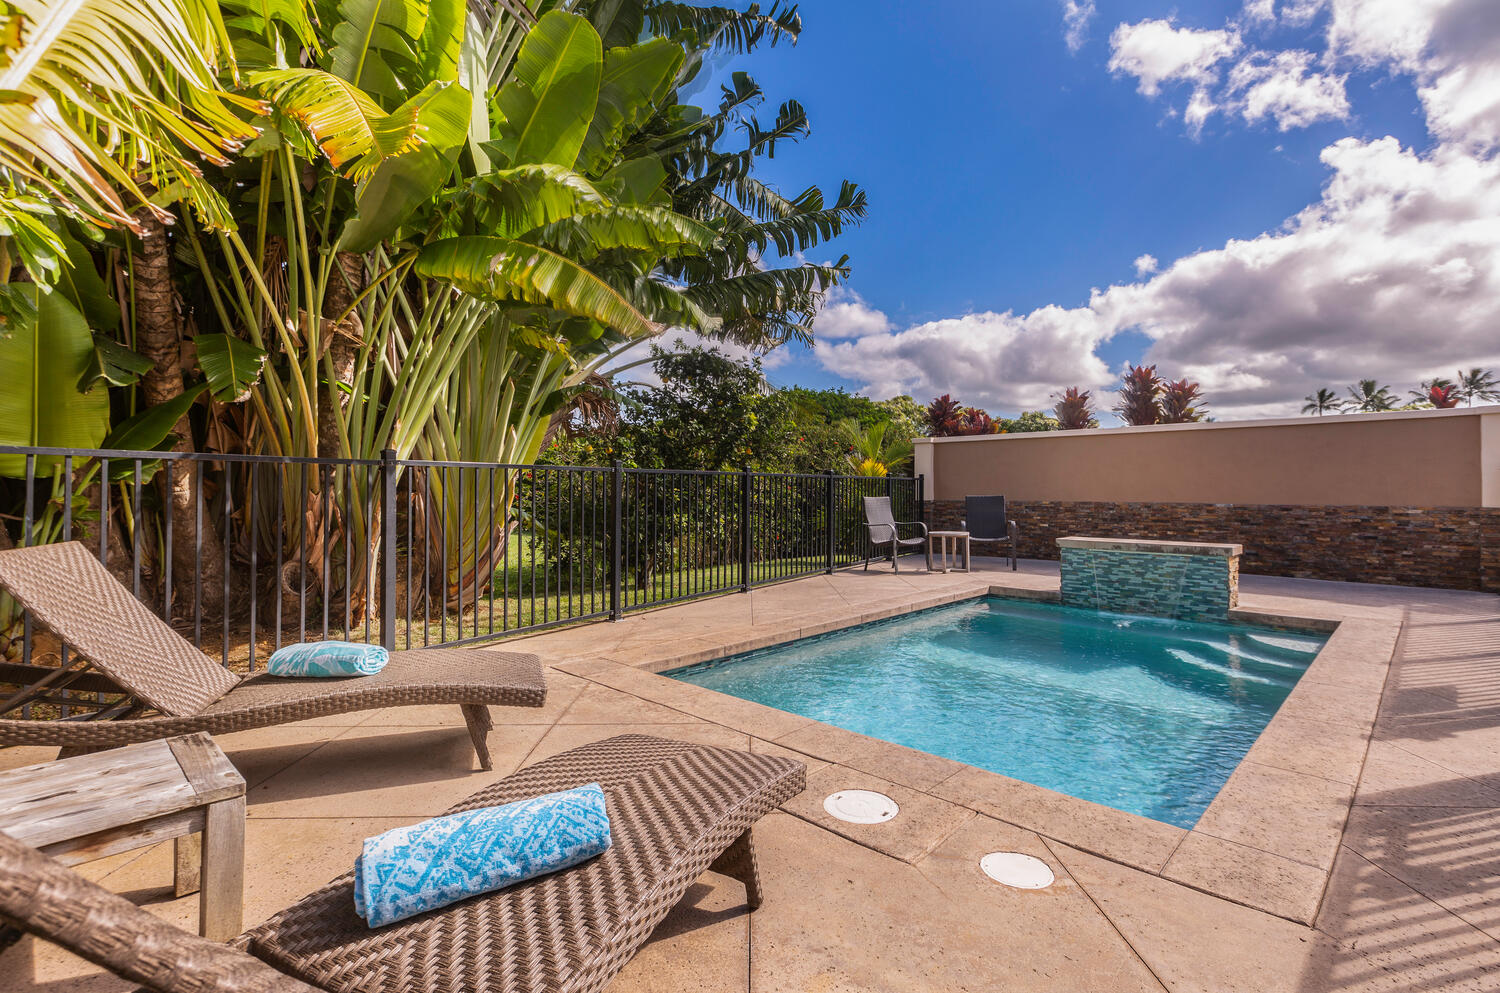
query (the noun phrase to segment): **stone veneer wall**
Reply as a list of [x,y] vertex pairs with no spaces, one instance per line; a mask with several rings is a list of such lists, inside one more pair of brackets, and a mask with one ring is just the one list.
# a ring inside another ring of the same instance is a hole
[[[1306,578],[1500,592],[1500,508],[1439,508],[1023,501],[1013,501],[1009,513],[1020,529],[1019,555],[1026,558],[1057,559],[1056,538],[1077,534],[1123,538],[1242,543],[1245,549],[1240,565],[1243,572]],[[925,513],[930,527],[956,528],[964,513],[962,500],[929,502]],[[1002,546],[975,544],[975,555],[996,554]]]
[[1154,615],[1189,621],[1221,621],[1227,618],[1229,609],[1237,605],[1238,556],[1172,554],[1168,552],[1139,552],[1110,549],[1065,547],[1061,550],[1061,597],[1063,604],[1113,612]]

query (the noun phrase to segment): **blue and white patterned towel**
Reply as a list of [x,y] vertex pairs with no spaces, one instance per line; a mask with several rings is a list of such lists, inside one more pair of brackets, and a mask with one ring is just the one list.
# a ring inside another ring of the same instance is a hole
[[274,652],[267,664],[268,673],[275,676],[292,677],[337,677],[373,675],[381,671],[390,659],[387,650],[378,645],[337,641],[290,644]]
[[477,809],[393,830],[367,840],[355,864],[354,898],[356,912],[374,928],[578,864],[607,850],[612,843],[602,787],[598,783],[496,807]]

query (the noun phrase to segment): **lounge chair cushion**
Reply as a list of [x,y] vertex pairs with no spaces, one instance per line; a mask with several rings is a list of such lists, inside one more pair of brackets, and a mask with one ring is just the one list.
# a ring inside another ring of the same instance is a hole
[[0,551],[0,585],[32,613],[39,622],[65,638],[71,648],[147,704],[172,717],[195,715],[237,686],[239,677],[202,653],[141,602],[79,541]]
[[329,678],[373,675],[379,673],[389,661],[389,651],[379,645],[330,640],[326,641],[288,645],[276,650],[267,661],[267,672],[273,676],[307,678]]
[[579,864],[609,849],[611,837],[604,793],[596,782],[580,788],[436,818],[366,839],[354,870],[354,909],[374,928]]
[[607,852],[581,865],[374,930],[354,913],[351,875],[346,875],[236,939],[236,943],[286,972],[332,993],[409,993],[416,990],[461,990],[471,993],[598,990],[627,959],[688,888],[752,823],[803,789],[805,766],[786,758],[630,735],[578,747],[515,773],[461,803],[452,812],[495,805],[598,781],[606,794],[613,844]]

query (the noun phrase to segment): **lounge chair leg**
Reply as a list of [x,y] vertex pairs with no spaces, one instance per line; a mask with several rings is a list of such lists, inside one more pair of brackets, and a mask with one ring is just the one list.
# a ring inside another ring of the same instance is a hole
[[474,749],[483,770],[491,772],[493,765],[488,746],[487,736],[493,725],[487,705],[463,704],[461,708],[469,730]]
[[754,910],[760,907],[763,901],[763,894],[754,849],[751,831],[747,830],[710,865],[711,870],[741,881],[746,887],[748,909]]

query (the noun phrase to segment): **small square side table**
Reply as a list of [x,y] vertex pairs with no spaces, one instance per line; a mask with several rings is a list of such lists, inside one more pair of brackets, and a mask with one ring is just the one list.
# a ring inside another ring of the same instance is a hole
[[200,933],[209,939],[226,940],[242,931],[244,861],[245,781],[207,734],[201,733],[133,745],[20,768],[0,774],[0,831],[70,866],[175,838],[175,895],[199,892]]
[[939,543],[939,556],[942,572],[946,573],[950,572],[949,557],[957,558],[957,553],[960,542],[962,549],[962,571],[967,572],[971,571],[970,552],[970,532],[963,530],[937,530],[929,532],[929,539],[937,539]]

